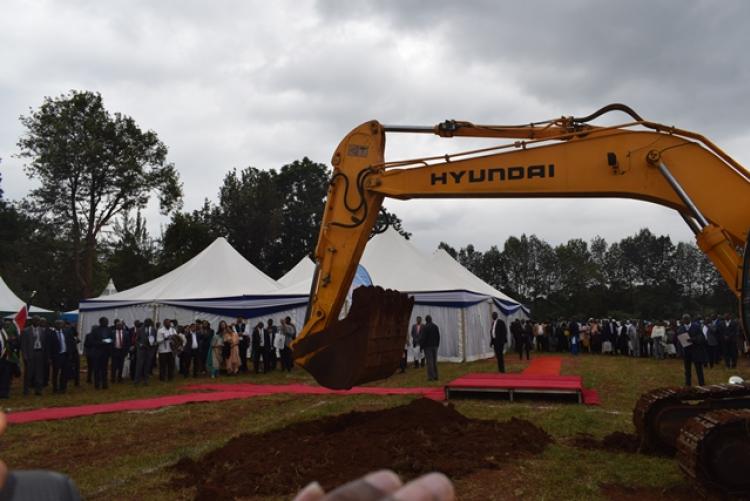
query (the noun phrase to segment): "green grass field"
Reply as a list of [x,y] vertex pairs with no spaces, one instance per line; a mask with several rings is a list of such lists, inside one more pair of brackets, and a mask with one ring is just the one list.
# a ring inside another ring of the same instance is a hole
[[[192,499],[193,491],[173,487],[171,466],[182,456],[197,457],[241,433],[258,432],[328,415],[400,405],[415,397],[402,396],[306,396],[278,395],[235,401],[177,406],[156,411],[109,414],[52,422],[12,425],[1,439],[2,457],[11,468],[49,468],[71,475],[87,499]],[[646,492],[659,496],[686,483],[674,460],[573,447],[572,439],[581,432],[600,438],[614,431],[634,432],[630,413],[640,393],[654,388],[682,384],[682,362],[583,355],[576,357],[564,355],[563,374],[581,374],[587,387],[598,389],[603,405],[594,407],[565,403],[553,403],[537,400],[513,403],[497,400],[455,400],[456,409],[469,417],[502,420],[515,416],[529,420],[545,429],[556,441],[540,456],[508,463],[502,470],[479,472],[455,481],[460,500],[507,499],[606,499],[611,497],[601,486],[611,485],[644,488],[635,495],[643,501]],[[10,412],[32,408],[112,401],[176,393],[183,384],[209,381],[205,378],[183,380],[180,376],[171,383],[154,382],[148,387],[135,388],[130,383],[111,386],[109,391],[94,391],[90,384],[70,389],[67,395],[21,396],[19,380],[14,381],[13,397],[4,404]],[[218,379],[221,383],[244,382],[279,383],[312,381],[308,375],[297,369],[291,374],[252,375]],[[440,364],[440,384],[467,372],[494,371],[494,360],[462,364]],[[384,386],[428,386],[424,370],[410,369],[378,384]],[[750,365],[745,358],[737,370],[707,369],[707,384],[725,382],[733,374],[750,379]],[[526,366],[509,355],[509,371],[520,371]]]

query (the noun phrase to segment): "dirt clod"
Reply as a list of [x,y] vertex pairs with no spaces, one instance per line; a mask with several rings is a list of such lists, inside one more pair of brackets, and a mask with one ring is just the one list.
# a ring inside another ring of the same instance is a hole
[[197,460],[183,458],[174,467],[178,473],[174,481],[175,487],[196,487],[196,499],[224,500],[257,495],[286,495],[294,493],[314,479],[327,490],[377,469],[390,468],[407,479],[432,471],[440,471],[453,478],[459,478],[483,469],[494,469],[516,458],[541,453],[552,440],[547,433],[530,422],[514,418],[506,422],[468,419],[450,406],[422,398],[403,406],[378,411],[350,413],[292,425],[260,434],[244,434],[232,439],[223,447],[213,450]]
[[589,434],[582,433],[575,436],[572,441],[574,446],[585,449],[596,449],[611,452],[619,452],[634,453],[638,452],[639,444],[638,436],[622,432],[614,432],[604,437],[601,442]]

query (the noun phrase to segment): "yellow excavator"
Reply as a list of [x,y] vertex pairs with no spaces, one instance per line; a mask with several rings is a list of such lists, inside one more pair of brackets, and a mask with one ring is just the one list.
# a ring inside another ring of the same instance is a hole
[[[694,233],[699,248],[708,256],[739,300],[741,322],[746,333],[750,333],[750,173],[708,139],[693,132],[645,120],[628,106],[613,103],[586,117],[563,117],[521,125],[480,125],[451,119],[435,126],[389,126],[372,120],[355,128],[341,141],[332,158],[333,172],[315,254],[316,265],[305,326],[292,346],[295,361],[324,386],[341,389],[388,377],[397,369],[402,353],[413,303],[406,294],[377,287],[359,287],[353,291],[351,307],[346,317],[339,318],[358,263],[374,227],[385,197],[399,198],[617,197],[645,200],[676,210]],[[750,492],[750,477],[744,474],[747,462],[736,464],[736,459],[750,456],[750,384],[684,389],[667,389],[644,396],[634,412],[635,424],[646,448],[680,448],[679,433],[687,419],[713,411],[724,412],[710,424],[696,425],[692,439],[684,441],[685,470],[706,482],[732,486],[725,491]],[[447,138],[505,138],[513,141],[464,152],[398,161],[385,161],[386,134],[432,134]],[[617,111],[629,115],[629,122],[613,126],[597,126],[592,123],[604,114]]]

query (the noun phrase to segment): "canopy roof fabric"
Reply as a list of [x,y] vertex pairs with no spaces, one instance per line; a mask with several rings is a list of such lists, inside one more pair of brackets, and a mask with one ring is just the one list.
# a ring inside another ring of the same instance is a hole
[[494,288],[467,270],[444,251],[440,250],[430,257],[426,256],[391,227],[384,232],[372,238],[367,247],[360,262],[369,272],[375,284],[385,287],[411,293],[418,304],[443,304],[464,305],[475,304],[490,297],[505,314],[509,314],[521,308],[528,314],[528,310],[515,300]]
[[[0,276],[0,312],[7,313],[17,313],[25,303],[11,290]],[[31,306],[29,310],[30,314],[39,313],[51,313],[51,310],[48,310],[34,306]]]
[[429,259],[394,229],[388,227],[386,231],[372,238],[366,247],[360,262],[369,273],[376,285],[405,292],[420,292],[447,291],[459,289],[455,278],[438,270]]
[[81,303],[81,310],[90,309],[98,309],[106,305],[114,305],[135,304],[165,301],[173,302],[178,301],[241,297],[249,295],[261,295],[274,292],[280,288],[275,281],[259,270],[243,257],[223,238],[219,237],[203,251],[184,264],[162,276],[136,287],[110,295],[87,300]]
[[[315,264],[308,256],[304,256],[290,271],[277,280],[278,284],[283,287],[287,287],[306,281],[309,283],[315,271]],[[309,284],[308,286],[308,292],[309,290]]]

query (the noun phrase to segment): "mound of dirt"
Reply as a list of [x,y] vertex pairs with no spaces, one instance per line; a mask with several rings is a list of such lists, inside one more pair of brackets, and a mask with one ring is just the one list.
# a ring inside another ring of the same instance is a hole
[[197,460],[183,458],[174,467],[177,472],[174,487],[197,487],[197,499],[223,500],[256,495],[286,495],[294,493],[313,480],[317,480],[327,490],[377,469],[390,468],[407,479],[432,471],[440,471],[455,479],[481,469],[493,469],[513,458],[541,453],[552,440],[547,433],[530,422],[514,418],[506,422],[468,419],[451,406],[426,399],[418,399],[404,406],[373,412],[355,412],[297,424],[260,434],[245,434],[232,439],[223,447],[213,450]]
[[600,442],[591,435],[583,433],[577,435],[573,438],[572,442],[575,447],[586,449],[594,449],[603,450],[611,452],[615,452],[638,453],[639,441],[637,436],[622,432],[614,432],[604,437]]

